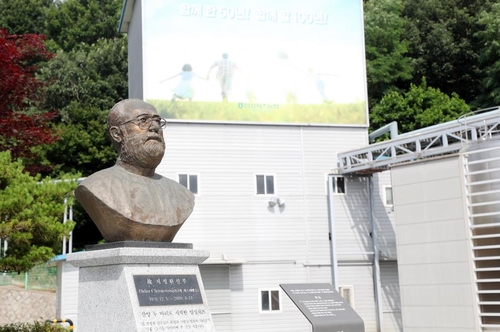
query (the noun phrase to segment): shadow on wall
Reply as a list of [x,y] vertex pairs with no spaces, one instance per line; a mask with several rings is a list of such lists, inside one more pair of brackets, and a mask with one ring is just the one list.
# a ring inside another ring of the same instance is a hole
[[[340,221],[335,219],[336,225],[343,227],[348,236],[350,241],[356,240],[358,249],[367,252],[373,252],[373,245],[372,214],[373,216],[373,226],[376,233],[379,253],[381,289],[383,304],[382,312],[392,314],[395,327],[401,332],[403,328],[402,321],[399,284],[397,266],[397,256],[395,222],[392,206],[385,206],[382,182],[390,185],[390,174],[379,173],[374,175],[345,177],[346,187],[345,194],[334,200],[336,208],[343,210],[346,215],[350,229]],[[372,199],[370,204],[370,178],[372,182]],[[337,230],[337,242],[342,240]],[[342,261],[342,254],[337,258]],[[369,255],[371,260],[375,256]],[[373,212],[369,210],[372,206]]]

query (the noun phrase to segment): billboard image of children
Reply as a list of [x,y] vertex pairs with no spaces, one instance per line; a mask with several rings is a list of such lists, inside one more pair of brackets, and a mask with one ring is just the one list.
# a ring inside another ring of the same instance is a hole
[[217,67],[216,77],[219,83],[221,90],[222,101],[227,101],[228,96],[232,88],[232,83],[234,72],[239,69],[234,62],[228,59],[229,57],[227,53],[222,53],[222,59],[214,62],[210,68],[207,75],[208,80],[211,72],[213,68]]
[[173,78],[177,77],[181,78],[177,85],[173,89],[173,94],[170,102],[174,102],[178,99],[187,99],[191,101],[194,95],[195,89],[194,90],[193,79],[196,77],[202,79],[207,79],[199,75],[192,71],[192,66],[189,64],[183,64],[182,71],[173,76],[172,76],[159,82],[162,83]]

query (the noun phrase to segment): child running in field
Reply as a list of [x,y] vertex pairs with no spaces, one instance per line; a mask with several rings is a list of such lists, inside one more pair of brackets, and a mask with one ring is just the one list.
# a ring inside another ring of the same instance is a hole
[[174,93],[171,99],[172,102],[174,102],[178,99],[187,99],[191,101],[194,95],[194,88],[192,80],[194,76],[206,80],[206,78],[200,76],[192,71],[192,67],[190,64],[186,64],[182,67],[182,71],[177,74],[173,76],[160,81],[160,83],[174,78],[179,76],[182,78],[173,90]]

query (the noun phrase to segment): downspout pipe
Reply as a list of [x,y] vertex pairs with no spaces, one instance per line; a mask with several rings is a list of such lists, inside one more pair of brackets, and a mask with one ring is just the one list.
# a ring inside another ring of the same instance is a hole
[[336,246],[335,220],[334,208],[333,195],[333,184],[334,178],[332,175],[328,175],[328,203],[329,212],[330,242],[332,273],[332,284],[337,291],[339,286],[338,279],[338,262]]
[[378,228],[376,215],[374,209],[374,200],[373,177],[369,175],[368,180],[369,202],[370,216],[373,250],[374,253],[373,258],[373,275],[374,293],[376,309],[377,319],[377,332],[381,332],[383,323],[383,312],[381,294],[380,266],[380,261],[378,243],[377,228]]

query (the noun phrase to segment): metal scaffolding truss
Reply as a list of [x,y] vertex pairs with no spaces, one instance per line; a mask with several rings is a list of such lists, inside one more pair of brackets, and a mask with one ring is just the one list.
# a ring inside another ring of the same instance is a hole
[[456,120],[418,130],[400,135],[390,140],[369,145],[366,147],[338,154],[338,167],[335,171],[340,174],[359,173],[372,173],[386,170],[391,165],[455,153],[464,147],[476,141],[490,139],[500,133],[500,107],[493,107],[465,115]]

